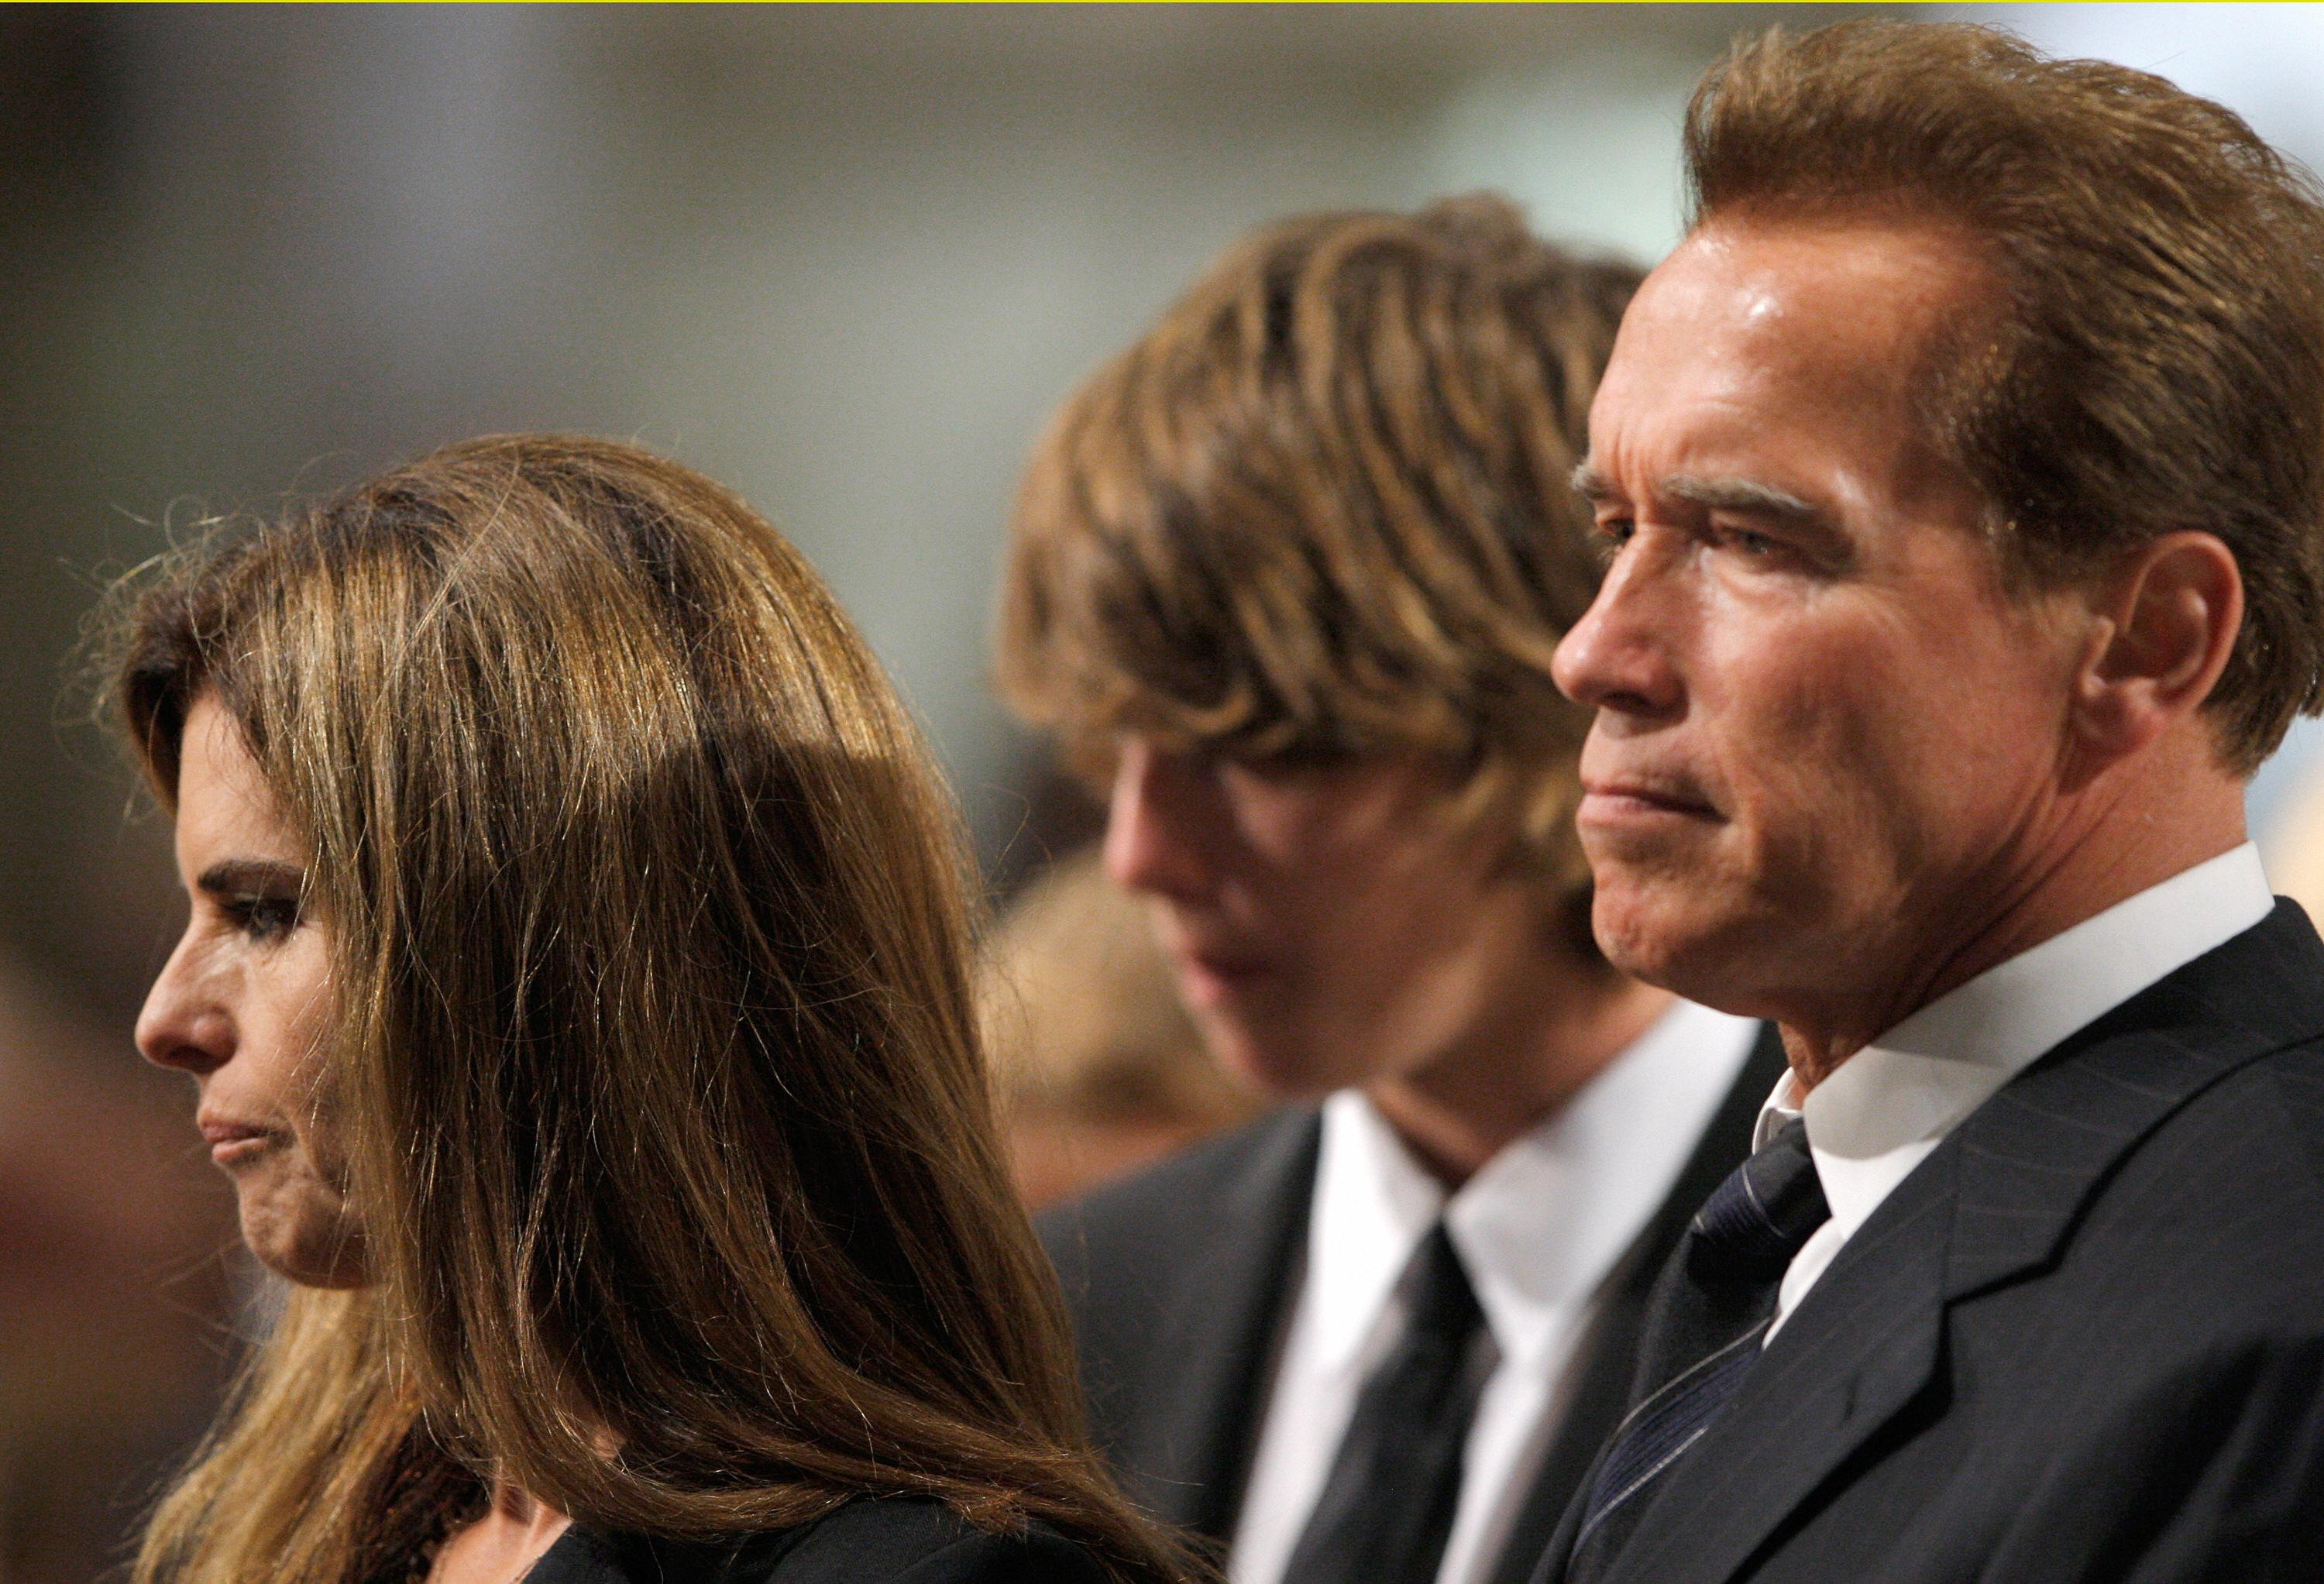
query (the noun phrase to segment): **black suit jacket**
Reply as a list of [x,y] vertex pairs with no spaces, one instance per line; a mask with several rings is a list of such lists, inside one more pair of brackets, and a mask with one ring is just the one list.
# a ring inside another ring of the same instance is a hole
[[1106,1573],[1087,1551],[1045,1527],[1007,1537],[974,1530],[948,1508],[930,1498],[856,1500],[817,1522],[726,1543],[696,1543],[569,1529],[525,1576],[524,1584],[1106,1584]]
[[[2296,906],[2282,901],[2264,922],[2152,987],[2046,1055],[1962,1122],[1857,1232],[1780,1331],[1727,1408],[1656,1493],[1606,1584],[1791,1584],[1845,1580],[1878,1584],[2172,1584],[2324,1579],[2324,945]],[[1540,1577],[1561,1577],[1571,1513]]]
[[[1039,1218],[1041,1235],[1061,1275],[1075,1325],[1093,1434],[1134,1500],[1152,1515],[1222,1546],[1231,1535],[1266,1402],[1293,1279],[1303,1260],[1321,1137],[1320,1114],[1305,1107],[1277,1114]],[[1784,1068],[1781,1041],[1766,1027],[1668,1197],[1617,1266],[1591,1329],[1576,1355],[1575,1392],[1494,1574],[1496,1584],[1522,1584],[1626,1399],[1640,1321],[1651,1284],[1694,1211],[1748,1151],[1756,1114]]]

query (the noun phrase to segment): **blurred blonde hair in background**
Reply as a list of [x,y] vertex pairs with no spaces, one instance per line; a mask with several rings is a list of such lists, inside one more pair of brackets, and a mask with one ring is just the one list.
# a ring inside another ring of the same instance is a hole
[[1141,904],[1109,879],[1094,850],[1065,859],[1031,883],[1007,910],[988,941],[978,969],[978,1002],[1001,1118],[1019,1191],[1034,1208],[1058,1202],[1259,1114],[1262,1099],[1212,1059],[1177,996],[1170,968],[1154,940]]
[[2313,919],[2324,920],[2324,763],[2307,769],[2286,798],[2282,809],[2258,832],[2272,889],[2298,902]]

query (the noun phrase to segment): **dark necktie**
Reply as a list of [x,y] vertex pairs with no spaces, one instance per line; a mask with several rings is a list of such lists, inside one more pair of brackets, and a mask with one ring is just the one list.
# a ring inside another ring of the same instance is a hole
[[1593,1584],[1606,1575],[1647,1506],[1655,1488],[1708,1428],[1759,1356],[1783,1275],[1795,1254],[1831,1215],[1801,1122],[1794,1119],[1726,1179],[1696,1215],[1649,1303],[1630,1410],[1599,1462],[1564,1575],[1565,1584]]
[[1483,1314],[1441,1220],[1420,1245],[1399,1284],[1409,1322],[1397,1345],[1366,1381],[1318,1502],[1283,1573],[1286,1584],[1433,1584],[1458,1504],[1466,1438],[1490,1362],[1476,1346]]

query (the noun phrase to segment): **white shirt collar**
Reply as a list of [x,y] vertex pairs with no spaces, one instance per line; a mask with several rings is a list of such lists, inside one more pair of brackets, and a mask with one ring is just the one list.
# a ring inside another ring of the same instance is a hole
[[1590,1297],[1661,1202],[1741,1067],[1757,1034],[1757,1023],[1681,1001],[1554,1116],[1502,1150],[1450,1199],[1363,1094],[1344,1091],[1326,1100],[1305,1284],[1315,1300],[1314,1358],[1324,1368],[1355,1369],[1419,1240],[1443,1214],[1503,1359],[1527,1359],[1555,1340],[1576,1307]]
[[1849,1237],[1957,1124],[2047,1051],[2126,1000],[2265,918],[2274,903],[2255,848],[2248,842],[2132,897],[1978,975],[1918,1010],[1848,1059],[1801,1101],[1792,1073],[1784,1073],[1760,1114],[1755,1143],[1762,1143],[1790,1119],[1803,1115],[1838,1238]]

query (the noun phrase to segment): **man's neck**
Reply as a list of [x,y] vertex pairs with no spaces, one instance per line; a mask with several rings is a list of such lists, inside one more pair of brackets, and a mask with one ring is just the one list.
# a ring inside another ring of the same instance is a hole
[[2221,777],[2192,797],[2182,794],[2157,810],[2140,799],[2116,799],[2099,817],[2061,824],[2060,834],[1978,887],[1965,888],[1971,899],[1955,918],[1936,920],[1927,938],[1900,953],[1897,969],[1856,1000],[1779,1018],[1789,1059],[1803,1096],[1856,1053],[1919,1009],[2005,962],[2209,859],[2232,850],[2246,842],[2241,784]]
[[1557,981],[1535,985],[1526,996],[1509,998],[1508,1015],[1468,1031],[1458,1046],[1412,1072],[1376,1081],[1364,1091],[1409,1149],[1449,1189],[1457,1189],[1504,1148],[1558,1111],[1658,1019],[1676,999],[1670,993],[1621,976],[1600,964],[1556,963]]

